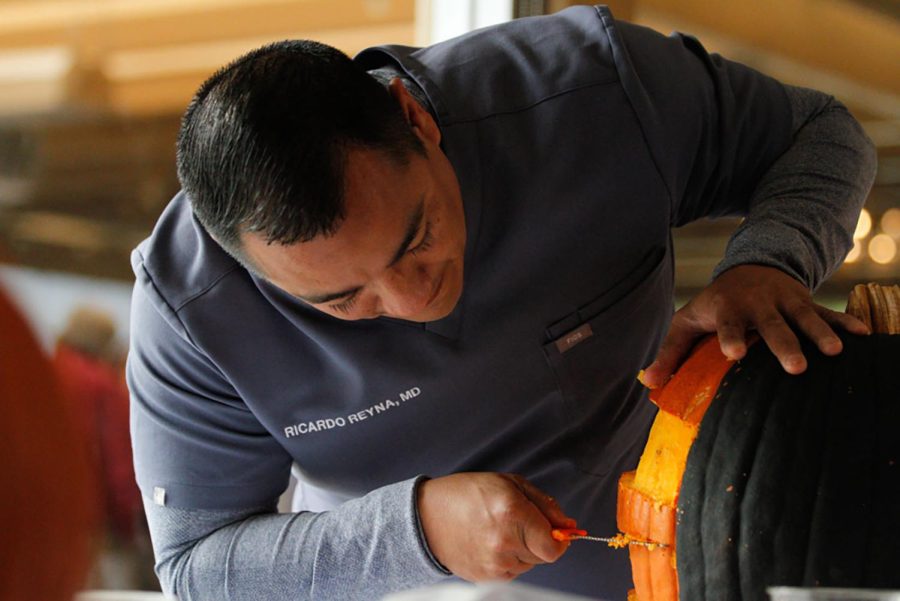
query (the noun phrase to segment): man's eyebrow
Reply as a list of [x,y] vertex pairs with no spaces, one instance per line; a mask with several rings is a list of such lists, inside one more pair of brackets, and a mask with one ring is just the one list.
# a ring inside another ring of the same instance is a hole
[[[424,196],[420,200],[415,210],[410,216],[407,226],[406,232],[402,241],[387,267],[391,267],[395,264],[404,256],[413,240],[416,236],[420,228],[424,215]],[[353,288],[338,292],[303,296],[297,297],[311,304],[321,304],[351,296],[363,288],[358,286]]]

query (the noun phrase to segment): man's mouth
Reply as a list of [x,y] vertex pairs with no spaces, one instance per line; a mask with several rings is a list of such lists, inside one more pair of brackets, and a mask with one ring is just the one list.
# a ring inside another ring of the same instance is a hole
[[444,270],[438,278],[435,285],[431,296],[428,301],[426,305],[427,307],[431,307],[436,301],[439,297],[442,290],[442,286],[446,270]]

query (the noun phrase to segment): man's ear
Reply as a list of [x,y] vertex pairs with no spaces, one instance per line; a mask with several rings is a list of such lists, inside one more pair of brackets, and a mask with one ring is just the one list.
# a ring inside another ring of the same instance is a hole
[[388,91],[398,103],[412,129],[417,136],[436,145],[440,143],[442,133],[431,115],[407,90],[400,79],[395,77],[389,82]]

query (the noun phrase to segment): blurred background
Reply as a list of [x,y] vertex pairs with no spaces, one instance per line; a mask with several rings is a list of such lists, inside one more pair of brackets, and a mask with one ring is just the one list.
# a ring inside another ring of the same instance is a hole
[[[354,54],[367,46],[383,43],[423,45],[504,20],[553,12],[580,2],[539,0],[0,0],[0,282],[24,313],[81,413],[101,479],[106,519],[103,551],[90,577],[93,588],[154,588],[149,547],[132,478],[127,433],[127,400],[121,373],[127,342],[132,248],[148,234],[162,209],[178,188],[174,165],[174,141],[181,113],[198,85],[218,67],[254,47],[283,38],[312,38]],[[787,82],[829,92],[848,106],[878,146],[879,174],[857,229],[856,244],[842,268],[818,292],[817,300],[841,310],[854,282],[898,283],[900,270],[900,0],[616,0],[609,3],[615,15],[668,33],[677,30],[694,34],[709,48]],[[678,302],[682,302],[706,283],[736,221],[696,222],[676,232]]]

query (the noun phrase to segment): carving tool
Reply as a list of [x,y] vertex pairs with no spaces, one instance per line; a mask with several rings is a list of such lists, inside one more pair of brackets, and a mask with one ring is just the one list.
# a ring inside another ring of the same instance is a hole
[[649,548],[666,547],[666,544],[652,542],[633,539],[625,535],[621,534],[614,537],[603,537],[591,536],[584,530],[572,528],[573,529],[552,529],[551,536],[556,540],[561,541],[584,540],[603,542],[614,548],[621,548],[630,545],[637,545]]

